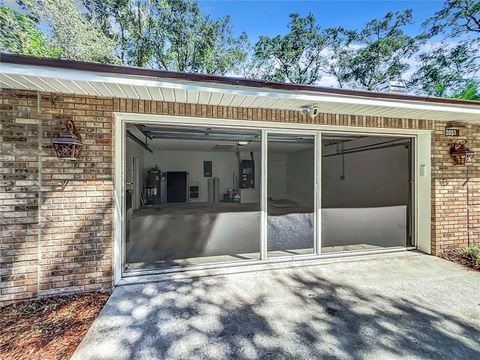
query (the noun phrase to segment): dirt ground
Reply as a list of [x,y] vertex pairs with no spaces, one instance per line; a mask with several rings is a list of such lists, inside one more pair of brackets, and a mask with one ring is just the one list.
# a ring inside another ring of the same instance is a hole
[[0,359],[11,359],[69,359],[108,299],[109,294],[101,292],[90,293],[57,297],[24,302],[0,308]]

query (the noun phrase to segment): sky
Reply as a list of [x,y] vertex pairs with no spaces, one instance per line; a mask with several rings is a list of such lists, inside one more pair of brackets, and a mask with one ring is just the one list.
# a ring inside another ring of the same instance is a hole
[[347,28],[356,29],[360,28],[372,18],[380,18],[389,11],[398,11],[409,8],[413,10],[415,23],[405,30],[413,35],[418,34],[422,22],[442,7],[443,0],[422,0],[412,1],[390,0],[372,0],[368,1],[362,0],[320,0],[300,1],[274,0],[262,1],[248,0],[199,0],[201,10],[215,18],[227,15],[231,16],[234,32],[237,36],[244,30],[249,36],[250,41],[255,42],[259,35],[271,36],[287,32],[288,15],[293,12],[306,16],[310,11],[314,14],[320,26],[325,27],[343,26]]

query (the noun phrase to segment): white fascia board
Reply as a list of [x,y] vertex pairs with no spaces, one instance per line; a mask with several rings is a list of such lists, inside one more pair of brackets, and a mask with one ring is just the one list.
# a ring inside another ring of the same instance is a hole
[[56,79],[130,85],[156,88],[177,89],[217,93],[276,98],[292,99],[319,103],[323,102],[332,103],[394,108],[465,114],[480,115],[480,107],[464,105],[444,104],[435,104],[417,101],[376,99],[358,96],[331,94],[323,94],[315,92],[301,91],[295,92],[286,90],[262,89],[224,84],[205,83],[190,81],[166,79],[160,80],[153,77],[105,73],[50,67],[1,63],[1,73],[6,74],[24,76],[33,76]]

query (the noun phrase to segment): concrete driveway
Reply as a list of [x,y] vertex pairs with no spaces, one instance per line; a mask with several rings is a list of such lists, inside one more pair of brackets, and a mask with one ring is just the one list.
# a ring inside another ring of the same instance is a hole
[[370,256],[345,260],[316,261],[297,266],[279,265],[255,268],[250,272],[244,267],[231,274],[197,277],[178,275],[164,281],[117,287],[101,313],[73,356],[74,359],[314,359],[322,358],[367,359],[480,359],[480,274],[441,259],[413,252],[407,253]]

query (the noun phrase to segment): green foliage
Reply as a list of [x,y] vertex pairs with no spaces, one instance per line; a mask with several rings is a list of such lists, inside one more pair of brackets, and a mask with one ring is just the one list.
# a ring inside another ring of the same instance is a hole
[[455,98],[469,100],[476,101],[480,101],[480,94],[479,83],[477,83],[471,82],[473,83],[468,83],[466,87],[461,91],[456,93],[451,97]]
[[480,247],[472,246],[470,246],[463,249],[463,257],[471,266],[475,268],[480,269]]
[[155,63],[159,68],[167,70],[208,73],[221,75],[238,70],[238,65],[245,61],[247,55],[245,49],[248,40],[245,32],[238,38],[233,37],[230,17],[225,17],[213,20],[201,13],[196,1],[184,0],[171,0],[158,3],[156,8],[158,15],[154,36],[153,59]]
[[284,82],[313,84],[319,81],[321,77],[320,68],[326,61],[321,52],[326,48],[327,44],[326,38],[320,32],[320,28],[316,23],[315,17],[311,14],[303,18],[297,14],[290,14],[289,32],[285,35],[278,35],[274,37],[261,36],[255,46],[254,55],[258,65],[262,68],[261,75],[263,79]]
[[84,14],[77,7],[76,0],[23,0],[22,5],[36,18],[48,24],[51,32],[54,43],[62,49],[62,57],[68,59],[84,61],[107,63],[116,63],[114,52],[115,43],[103,34],[98,25],[93,19],[87,19]]
[[314,84],[319,81],[323,73],[335,77],[340,87],[347,85],[368,90],[379,90],[389,80],[397,80],[409,67],[407,60],[416,49],[416,42],[414,38],[405,34],[403,28],[407,25],[412,23],[412,14],[409,9],[403,12],[388,13],[381,19],[370,20],[361,31],[353,31],[342,28],[329,28],[322,31],[311,14],[304,18],[296,14],[290,15],[289,32],[285,35],[279,35],[272,37],[261,36],[255,47],[255,59],[263,71],[259,71],[262,78],[275,81]]
[[369,90],[379,90],[390,80],[399,80],[401,77],[409,68],[407,60],[417,50],[417,44],[415,39],[404,32],[404,27],[413,22],[411,9],[394,13],[389,12],[381,19],[376,19],[369,21],[361,31],[353,31],[349,32],[349,38],[347,42],[347,46],[353,49],[352,53],[343,61],[342,66],[346,67],[344,78],[354,87]]
[[[255,44],[250,44],[245,33],[235,38],[229,16],[214,19],[200,11],[197,0],[16,0],[22,8],[22,14],[7,7],[0,7],[0,49],[9,52],[39,56],[57,57],[94,62],[116,63],[174,71],[227,75],[240,73],[244,76],[282,82],[316,84],[326,75],[335,79],[340,87],[350,87],[368,90],[382,90],[391,80],[404,80],[420,94],[479,100],[480,48],[480,0],[445,0],[443,7],[424,23],[423,33],[416,37],[405,34],[405,28],[413,22],[411,10],[387,13],[383,18],[370,20],[361,30],[350,30],[343,27],[321,29],[312,13],[304,17],[291,13],[287,34],[270,37],[261,35]],[[409,74],[410,65],[415,58],[417,65],[413,75]],[[435,44],[441,36],[444,43]]]
[[133,24],[138,22],[136,19],[138,12],[133,12],[131,0],[83,0],[82,3],[86,9],[86,17],[91,21],[96,21],[99,27],[107,37],[114,40],[122,63],[131,65],[142,66],[138,65],[139,61],[127,59],[127,54],[130,49],[139,45],[136,38],[130,35],[130,30]]
[[198,72],[223,75],[238,70],[240,65],[246,58],[247,37],[244,33],[236,39],[232,34],[231,21],[230,17],[213,19],[201,13],[196,1],[188,0],[152,0],[148,1],[114,0],[83,0],[85,6],[88,10],[90,18],[98,19],[104,33],[117,41],[122,62],[128,64],[142,67],[146,66],[165,70],[176,71]]
[[419,62],[419,66],[417,70],[413,75],[410,81],[411,86],[419,89],[421,93],[442,97],[449,96],[456,92],[461,92],[468,84],[472,82],[477,68],[476,60],[472,57],[468,46],[464,45],[459,45],[450,49],[443,47],[438,47],[427,52],[422,53],[418,56]]
[[[435,36],[440,34],[444,34],[451,38],[457,38],[463,35],[470,35],[473,33],[480,34],[480,1],[476,0],[446,0],[442,9],[438,11],[431,17],[424,22],[423,26],[429,30],[424,36],[429,37]],[[478,34],[477,36],[475,41],[478,41]]]
[[353,56],[355,49],[348,44],[350,40],[348,31],[341,27],[336,28],[328,28],[323,31],[323,34],[327,42],[327,48],[326,61],[321,67],[323,72],[335,78],[340,88],[343,88],[349,80],[350,71],[347,66],[349,59]]
[[[438,46],[417,55],[420,65],[411,78],[411,84],[421,93],[438,96],[470,97],[475,100],[474,90],[480,70],[480,0],[446,0],[442,9],[438,11],[423,24],[425,32],[419,36],[419,40],[424,42],[438,36],[443,37],[443,42]],[[451,42],[445,44],[445,40],[449,40]]]
[[57,57],[61,56],[62,50],[61,48],[52,44],[43,31],[39,29],[35,21],[31,18],[7,7],[0,7],[0,51],[6,51],[11,53],[43,57]]

